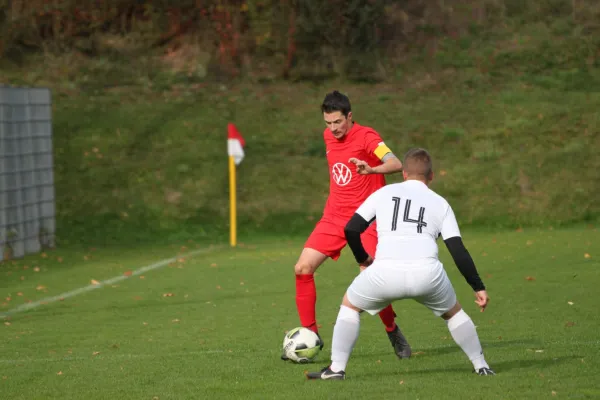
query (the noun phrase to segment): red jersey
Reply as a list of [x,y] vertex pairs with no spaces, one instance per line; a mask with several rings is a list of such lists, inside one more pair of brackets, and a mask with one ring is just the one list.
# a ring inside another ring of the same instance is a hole
[[337,224],[345,225],[368,196],[386,184],[384,174],[376,174],[362,175],[358,174],[356,166],[348,161],[352,157],[365,161],[372,167],[383,164],[381,159],[390,151],[380,136],[374,129],[354,123],[350,131],[340,140],[336,139],[328,128],[324,130],[324,138],[327,158],[330,172],[330,190],[322,218]]

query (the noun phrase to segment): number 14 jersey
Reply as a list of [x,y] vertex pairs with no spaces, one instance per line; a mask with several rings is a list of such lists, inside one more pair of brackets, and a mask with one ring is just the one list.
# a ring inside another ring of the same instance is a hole
[[401,183],[390,184],[376,191],[360,206],[356,212],[369,222],[375,219],[377,223],[378,244],[377,249],[377,260],[386,260],[395,261],[401,264],[430,264],[438,261],[438,247],[436,241],[440,235],[445,240],[451,237],[460,236],[460,231],[452,208],[444,198],[430,189],[422,182],[415,180],[408,180]]

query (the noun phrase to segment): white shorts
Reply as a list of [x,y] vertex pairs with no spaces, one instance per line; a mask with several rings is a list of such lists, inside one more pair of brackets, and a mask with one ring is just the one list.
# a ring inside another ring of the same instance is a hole
[[433,264],[411,265],[400,265],[387,261],[379,263],[376,261],[357,276],[347,290],[347,297],[352,305],[373,315],[377,314],[395,300],[411,298],[428,307],[436,316],[440,316],[450,310],[457,302],[455,291],[440,261]]

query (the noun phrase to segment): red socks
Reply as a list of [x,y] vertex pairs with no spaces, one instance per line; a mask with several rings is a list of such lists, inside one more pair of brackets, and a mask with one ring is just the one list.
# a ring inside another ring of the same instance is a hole
[[384,325],[387,332],[391,332],[396,328],[395,317],[395,313],[391,305],[392,304],[390,304],[379,313],[380,318]]
[[303,274],[301,275],[296,275],[296,303],[301,325],[314,331],[318,334],[318,330],[316,322],[316,288],[313,274]]

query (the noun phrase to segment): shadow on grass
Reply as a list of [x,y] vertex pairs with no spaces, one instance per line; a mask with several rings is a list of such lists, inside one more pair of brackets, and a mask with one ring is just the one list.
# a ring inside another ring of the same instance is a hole
[[[413,357],[423,358],[433,356],[439,356],[447,354],[458,353],[463,351],[451,341],[450,344],[431,348],[423,348],[413,347]],[[534,339],[520,339],[516,340],[506,340],[490,342],[483,342],[482,344],[484,351],[494,348],[498,348],[520,346],[542,346],[544,342]],[[389,355],[391,351],[391,348],[390,351],[371,353],[371,356],[377,357]]]
[[[492,369],[500,376],[505,372],[535,368],[541,370],[546,367],[552,366],[566,362],[570,360],[582,358],[581,354],[543,359],[527,360],[521,359],[491,363]],[[408,369],[401,372],[395,371],[384,372],[380,371],[376,371],[360,373],[360,376],[369,377],[388,375],[388,376],[403,375],[433,374],[440,373],[449,374],[458,373],[462,374],[466,372],[472,371],[471,366],[467,363],[454,364],[443,367],[431,368]]]

